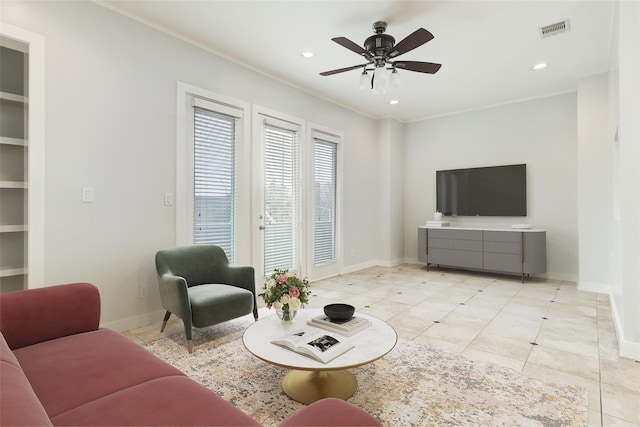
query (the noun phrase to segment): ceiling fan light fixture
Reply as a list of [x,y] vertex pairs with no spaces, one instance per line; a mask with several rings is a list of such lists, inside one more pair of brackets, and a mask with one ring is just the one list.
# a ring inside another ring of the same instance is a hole
[[369,77],[366,69],[364,69],[360,76],[359,81],[359,89],[361,90],[365,90],[368,88],[369,84]]
[[388,79],[388,74],[387,69],[383,66],[377,66],[374,71],[373,80],[373,93],[378,94],[385,93],[387,89]]
[[389,78],[389,83],[392,89],[397,89],[401,87],[401,83],[399,74],[395,68],[394,68]]

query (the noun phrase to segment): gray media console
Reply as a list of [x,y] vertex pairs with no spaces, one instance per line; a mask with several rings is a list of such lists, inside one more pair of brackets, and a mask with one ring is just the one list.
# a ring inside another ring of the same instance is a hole
[[427,270],[432,264],[514,274],[519,274],[523,282],[525,275],[546,273],[546,234],[545,230],[487,229],[448,227],[418,227],[418,260],[427,264]]

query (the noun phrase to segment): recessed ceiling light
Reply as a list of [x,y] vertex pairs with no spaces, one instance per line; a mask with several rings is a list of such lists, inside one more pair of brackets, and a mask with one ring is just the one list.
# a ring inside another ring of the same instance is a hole
[[398,104],[399,102],[399,100],[395,99],[393,99],[389,101],[389,104],[394,105]]
[[302,54],[303,57],[306,58],[310,58],[314,57],[314,52],[310,51],[303,51]]
[[546,63],[538,63],[534,65],[530,68],[534,71],[539,71],[544,69],[549,65]]

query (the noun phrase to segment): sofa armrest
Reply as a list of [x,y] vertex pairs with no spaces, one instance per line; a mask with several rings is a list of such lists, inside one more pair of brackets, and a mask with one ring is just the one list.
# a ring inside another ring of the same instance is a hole
[[99,291],[94,285],[86,283],[75,283],[28,290],[11,292],[0,295],[0,329],[11,349],[15,349],[42,342],[66,336],[95,330],[99,328],[101,306]]

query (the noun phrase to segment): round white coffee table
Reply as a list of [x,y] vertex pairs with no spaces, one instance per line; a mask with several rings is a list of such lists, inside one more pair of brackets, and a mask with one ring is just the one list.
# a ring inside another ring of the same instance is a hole
[[258,358],[272,364],[292,370],[283,378],[282,387],[287,395],[298,402],[308,404],[326,397],[336,397],[346,400],[354,394],[357,388],[357,379],[348,369],[371,363],[385,355],[393,349],[397,341],[397,335],[394,329],[385,322],[375,317],[360,313],[354,315],[368,319],[372,325],[350,337],[344,337],[333,332],[326,333],[351,341],[355,347],[331,361],[325,364],[274,344],[270,341],[310,327],[306,324],[309,319],[323,314],[322,309],[301,309],[293,321],[284,324],[275,314],[261,319],[244,330],[243,342],[248,351]]

